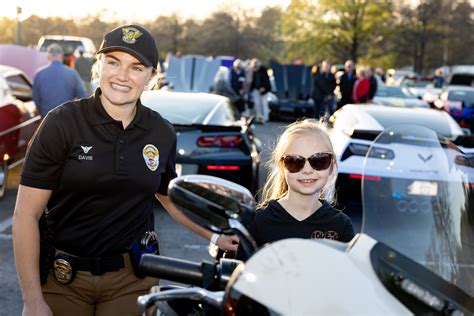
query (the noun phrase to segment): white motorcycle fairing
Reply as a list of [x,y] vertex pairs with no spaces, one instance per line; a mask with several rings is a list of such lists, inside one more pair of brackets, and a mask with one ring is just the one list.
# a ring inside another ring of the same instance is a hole
[[[235,280],[228,283],[233,289],[267,307],[274,313],[284,315],[406,315],[412,313],[386,290],[375,274],[369,258],[370,249],[376,244],[375,240],[365,234],[359,234],[353,239],[357,241],[353,247],[337,242],[329,242],[325,240],[304,240],[295,238],[278,241],[260,250],[245,263],[245,267]],[[308,267],[312,267],[312,273],[308,273]]]

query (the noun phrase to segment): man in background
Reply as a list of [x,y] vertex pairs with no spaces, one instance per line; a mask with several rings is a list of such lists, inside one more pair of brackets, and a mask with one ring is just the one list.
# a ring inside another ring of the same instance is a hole
[[338,105],[338,109],[346,104],[351,103],[352,99],[353,88],[354,84],[357,79],[354,69],[354,64],[352,60],[347,60],[345,63],[345,72],[341,77],[339,81],[339,89],[341,94],[341,98]]
[[82,45],[77,47],[75,55],[77,56],[74,63],[74,68],[78,73],[83,83],[85,88],[88,95],[92,94],[91,77],[92,77],[91,72],[92,67],[93,63],[92,59],[83,55],[85,50]]
[[60,45],[53,43],[47,49],[49,64],[39,69],[35,75],[33,81],[33,99],[39,110],[41,116],[44,117],[50,110],[63,103],[78,98],[82,98],[87,96],[83,83],[79,75],[75,70],[68,67],[63,64],[64,57],[64,53]]

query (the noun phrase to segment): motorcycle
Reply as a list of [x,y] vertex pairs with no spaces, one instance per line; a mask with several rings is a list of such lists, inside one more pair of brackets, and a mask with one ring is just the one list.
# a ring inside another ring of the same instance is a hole
[[[366,154],[361,183],[362,187],[363,219],[361,232],[349,243],[323,239],[310,240],[291,238],[272,243],[258,249],[242,223],[253,211],[255,203],[251,195],[246,189],[224,180],[198,175],[182,176],[172,181],[169,188],[170,197],[178,207],[197,223],[215,232],[227,234],[237,233],[244,249],[251,257],[245,262],[223,260],[216,263],[200,264],[162,256],[144,255],[140,264],[147,275],[197,286],[166,289],[139,297],[138,304],[145,309],[169,303],[157,315],[168,314],[257,315],[306,315],[325,314],[390,315],[413,314],[474,315],[474,202],[473,198],[474,170],[472,161],[448,139],[440,139],[436,133],[423,127],[407,125],[388,129],[378,136]],[[194,312],[167,310],[176,299],[197,304],[202,308]]]

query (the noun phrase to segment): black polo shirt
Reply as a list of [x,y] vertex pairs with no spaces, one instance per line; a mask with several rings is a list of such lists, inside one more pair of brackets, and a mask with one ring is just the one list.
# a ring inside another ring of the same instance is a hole
[[113,255],[123,253],[128,245],[146,230],[153,227],[153,209],[156,202],[154,196],[156,192],[167,195],[167,187],[171,179],[175,177],[176,136],[171,124],[155,112],[138,102],[136,115],[125,131],[121,121],[116,121],[107,114],[99,99],[100,92],[98,88],[94,96],[66,103],[49,112],[38,129],[29,147],[21,176],[21,184],[30,187],[53,190],[48,206],[54,222],[54,244],[56,248],[78,256],[97,257]]

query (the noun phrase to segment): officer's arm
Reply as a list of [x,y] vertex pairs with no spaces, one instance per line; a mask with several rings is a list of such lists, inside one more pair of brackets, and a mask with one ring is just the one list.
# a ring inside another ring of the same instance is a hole
[[14,253],[16,268],[23,297],[25,312],[30,308],[36,308],[45,311],[46,305],[43,298],[41,290],[39,271],[39,251],[40,247],[39,242],[40,239],[38,223],[41,216],[46,207],[52,192],[51,190],[46,190],[20,185],[18,190],[18,194],[12,224]]
[[[192,221],[182,212],[175,206],[168,196],[157,193],[156,196],[157,198],[168,213],[177,221],[192,231],[201,236],[209,240],[213,234],[212,232],[198,225]],[[216,243],[218,247],[224,250],[231,250],[236,251],[237,249],[238,237],[234,235],[230,236],[221,235]]]

